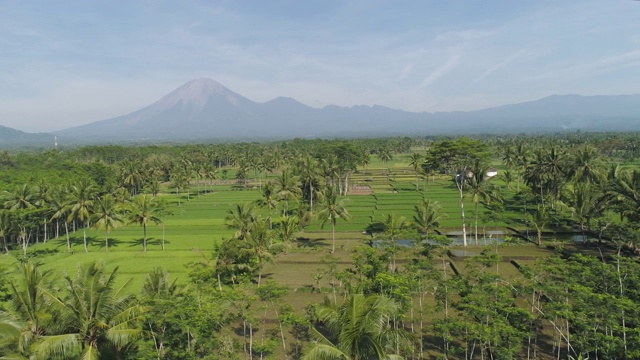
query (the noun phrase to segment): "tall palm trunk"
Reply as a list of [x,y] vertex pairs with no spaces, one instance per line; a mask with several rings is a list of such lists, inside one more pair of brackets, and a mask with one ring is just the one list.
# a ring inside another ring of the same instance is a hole
[[463,246],[467,247],[466,225],[464,208],[463,193],[463,186],[459,184],[460,201],[459,200],[461,212],[462,225],[463,241]]
[[67,248],[69,253],[71,252],[70,238],[69,235],[68,222],[65,222],[65,228],[67,244]]
[[335,228],[336,222],[334,218],[332,221],[332,253],[335,253],[335,246],[336,242],[335,237]]
[[86,235],[86,224],[83,224],[83,236],[84,248],[85,252],[88,252],[87,240]]
[[[478,245],[478,202],[476,202],[475,205],[475,211],[474,209],[475,215],[475,244]],[[486,240],[485,241],[486,243]]]

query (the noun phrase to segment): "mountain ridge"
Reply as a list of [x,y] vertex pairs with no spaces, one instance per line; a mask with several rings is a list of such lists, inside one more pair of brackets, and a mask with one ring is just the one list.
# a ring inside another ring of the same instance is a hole
[[189,81],[151,104],[131,113],[116,117],[53,132],[66,142],[103,142],[141,139],[171,141],[186,141],[196,139],[224,140],[233,139],[261,139],[307,137],[349,137],[358,136],[470,134],[479,133],[505,133],[537,131],[547,132],[573,130],[598,131],[629,130],[640,130],[640,95],[607,95],[585,96],[573,94],[565,95],[552,95],[536,100],[514,104],[510,104],[472,111],[431,112],[409,112],[380,105],[355,105],[348,107],[333,105],[316,108],[304,104],[294,98],[281,96],[261,103],[249,99],[229,89],[212,79],[202,78]]

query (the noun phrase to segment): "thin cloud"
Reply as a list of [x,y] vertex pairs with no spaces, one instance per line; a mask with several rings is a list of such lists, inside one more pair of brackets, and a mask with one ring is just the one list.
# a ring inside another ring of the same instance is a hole
[[444,64],[436,69],[423,80],[420,86],[422,88],[428,87],[440,78],[448,73],[455,68],[458,64],[460,59],[460,55],[454,55]]
[[465,41],[476,40],[481,38],[488,37],[494,33],[491,31],[476,29],[468,29],[470,30],[454,31],[450,31],[439,34],[435,37],[435,42],[450,41]]
[[523,55],[526,51],[526,49],[521,49],[508,57],[504,60],[496,64],[488,69],[484,72],[478,77],[472,81],[472,84],[476,84],[496,71],[506,66],[516,59]]
[[413,73],[414,66],[412,65],[414,64],[406,64],[400,73],[397,79],[400,80],[402,80],[406,78]]
[[640,50],[633,51],[618,55],[608,57],[587,63],[572,66],[535,76],[525,78],[525,80],[532,81],[546,80],[550,78],[565,77],[573,77],[606,72],[617,70],[631,66],[635,66],[640,60]]

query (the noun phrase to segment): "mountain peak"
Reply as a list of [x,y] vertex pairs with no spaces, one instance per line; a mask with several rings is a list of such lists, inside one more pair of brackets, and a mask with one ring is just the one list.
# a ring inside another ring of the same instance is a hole
[[189,81],[160,100],[160,103],[167,107],[172,107],[179,104],[186,107],[191,107],[200,110],[204,107],[211,98],[223,98],[237,106],[241,96],[233,92],[214,80],[206,78],[201,78]]
[[200,93],[213,94],[225,94],[231,92],[231,91],[219,83],[214,80],[207,78],[200,78],[189,81],[175,91],[181,91],[187,93],[196,94]]

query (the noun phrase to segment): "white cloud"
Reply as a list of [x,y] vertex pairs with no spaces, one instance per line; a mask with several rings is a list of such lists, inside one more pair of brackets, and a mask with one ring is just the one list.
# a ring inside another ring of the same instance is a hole
[[520,49],[520,50],[512,54],[502,61],[497,63],[493,66],[488,69],[475,79],[471,82],[474,84],[479,82],[496,71],[506,66],[516,59],[520,57],[526,53],[526,49]]
[[454,31],[450,31],[439,34],[435,37],[435,42],[450,41],[466,41],[475,40],[487,37],[494,33],[491,31],[476,29],[468,29],[470,30]]
[[570,66],[555,70],[545,73],[523,78],[528,81],[539,81],[554,78],[564,78],[587,77],[596,74],[604,73],[608,72],[636,66],[640,63],[640,50],[635,50],[626,53],[610,56],[593,61],[585,63]]
[[437,68],[426,77],[422,82],[420,86],[422,88],[428,87],[440,78],[448,73],[455,68],[458,64],[460,59],[460,55],[454,55],[444,64]]
[[401,71],[397,79],[400,80],[402,80],[406,78],[413,73],[414,68],[413,64],[406,64]]

